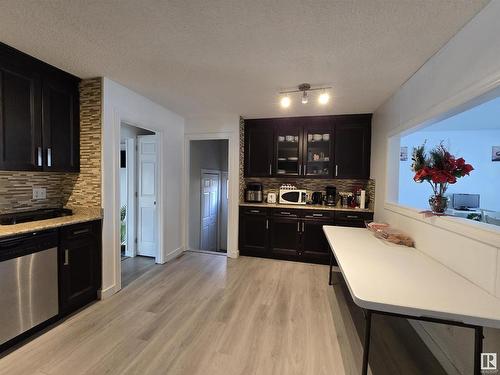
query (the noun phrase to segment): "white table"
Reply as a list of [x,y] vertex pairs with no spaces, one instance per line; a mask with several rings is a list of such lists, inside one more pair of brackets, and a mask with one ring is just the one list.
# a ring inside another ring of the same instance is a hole
[[390,244],[374,237],[373,233],[363,228],[355,228],[324,226],[324,231],[332,250],[330,265],[330,285],[334,256],[344,278],[354,302],[365,310],[366,325],[362,375],[367,374],[372,313],[382,314],[471,328],[475,330],[475,343],[474,362],[475,374],[480,374],[480,355],[482,351],[483,327],[500,328],[500,300],[432,258],[414,248]]

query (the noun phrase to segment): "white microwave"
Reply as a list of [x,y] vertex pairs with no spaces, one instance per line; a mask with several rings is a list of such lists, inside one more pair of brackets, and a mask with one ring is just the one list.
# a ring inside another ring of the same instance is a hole
[[299,205],[302,204],[306,205],[306,190],[294,189],[280,189],[279,194],[279,203],[282,204],[295,204]]

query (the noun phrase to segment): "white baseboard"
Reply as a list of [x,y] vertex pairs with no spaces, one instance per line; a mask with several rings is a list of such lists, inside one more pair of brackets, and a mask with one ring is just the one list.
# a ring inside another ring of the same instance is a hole
[[237,259],[239,256],[239,250],[235,250],[237,251],[232,251],[227,253],[227,256],[230,258]]
[[165,256],[162,263],[159,264],[163,264],[172,260],[181,255],[184,250],[184,247],[180,247],[176,249],[165,255]]
[[447,373],[447,374],[452,375],[463,375],[455,366],[451,360],[448,356],[425,328],[421,322],[413,320],[408,320],[410,324],[415,330],[420,337]]
[[98,290],[98,299],[102,300],[105,299],[106,299],[118,292],[116,289],[116,285],[111,285],[113,286],[107,287],[108,288]]

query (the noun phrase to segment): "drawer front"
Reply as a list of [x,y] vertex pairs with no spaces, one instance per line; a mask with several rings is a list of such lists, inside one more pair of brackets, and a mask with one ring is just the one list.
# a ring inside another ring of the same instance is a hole
[[373,218],[373,213],[363,212],[354,212],[342,211],[338,211],[336,212],[335,213],[335,219],[341,221],[359,221],[372,220]]
[[316,210],[313,210],[309,211],[305,211],[303,215],[304,218],[309,219],[320,219],[318,220],[325,219],[327,220],[333,218],[333,211],[324,211]]
[[244,207],[240,209],[240,213],[246,215],[265,215],[267,214],[267,210],[266,208],[252,207]]
[[96,227],[98,222],[94,221],[90,221],[92,222],[87,222],[68,226],[61,228],[61,238],[64,240],[74,240],[91,236],[95,236],[97,233]]
[[301,215],[301,210],[285,209],[274,209],[273,212],[273,216],[278,217],[290,217],[294,218],[302,216]]

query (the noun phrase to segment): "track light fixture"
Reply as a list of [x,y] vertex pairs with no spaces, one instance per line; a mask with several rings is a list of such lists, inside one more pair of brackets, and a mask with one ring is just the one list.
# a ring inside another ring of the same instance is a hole
[[281,91],[280,94],[283,95],[280,101],[281,106],[284,108],[288,108],[291,104],[291,100],[289,94],[297,93],[301,93],[301,100],[302,104],[307,104],[309,101],[309,92],[321,90],[323,93],[319,95],[318,100],[319,104],[325,105],[329,102],[330,96],[326,90],[331,89],[331,87],[323,87],[311,88],[311,85],[307,83],[303,83],[298,86],[298,89],[294,90],[285,91]]

